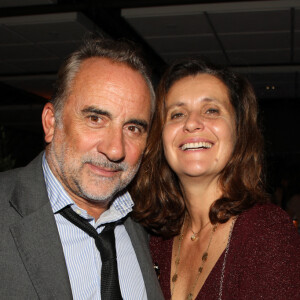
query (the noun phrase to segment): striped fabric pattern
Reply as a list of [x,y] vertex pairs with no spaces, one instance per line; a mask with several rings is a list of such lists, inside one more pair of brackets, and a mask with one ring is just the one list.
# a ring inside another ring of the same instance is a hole
[[[75,204],[51,171],[44,155],[43,158],[43,170],[48,194],[57,225],[62,244],[74,300],[101,299],[101,259],[100,254],[95,245],[94,239],[90,237],[83,231],[71,223],[57,212],[69,204],[75,212],[88,220],[92,226],[94,226],[99,233],[103,230],[105,223],[115,221],[124,217],[132,210],[133,202],[128,192],[116,198],[110,208],[101,215],[97,222],[83,210]],[[134,250],[127,232],[123,225],[118,225],[115,230],[116,246],[118,269],[121,292],[124,299],[147,299],[145,286],[142,275]]]

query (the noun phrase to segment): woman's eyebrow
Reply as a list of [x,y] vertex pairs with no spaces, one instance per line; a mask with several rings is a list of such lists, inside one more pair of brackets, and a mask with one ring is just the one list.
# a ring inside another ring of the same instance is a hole
[[[181,101],[179,101],[177,102],[172,104],[168,106],[166,106],[167,111],[168,110],[174,107],[181,107],[185,105],[186,105],[186,103]],[[220,103],[220,101],[218,99],[209,97],[204,97],[198,100],[201,102],[215,102]]]
[[174,107],[180,107],[185,105],[185,103],[183,102],[177,102],[168,106],[166,106],[167,111],[168,110]]

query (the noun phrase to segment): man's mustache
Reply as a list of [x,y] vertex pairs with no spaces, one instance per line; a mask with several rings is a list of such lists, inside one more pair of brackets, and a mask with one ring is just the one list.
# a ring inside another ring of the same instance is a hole
[[88,163],[98,167],[108,169],[114,171],[126,171],[128,168],[128,164],[125,162],[112,162],[107,159],[108,158],[102,157],[96,157],[98,158],[92,157],[84,157],[82,160],[83,163]]

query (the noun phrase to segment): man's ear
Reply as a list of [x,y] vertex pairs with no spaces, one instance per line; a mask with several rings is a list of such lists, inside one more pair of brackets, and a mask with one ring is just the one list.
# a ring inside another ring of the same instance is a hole
[[52,140],[54,135],[55,123],[55,119],[54,108],[52,104],[48,102],[48,103],[45,104],[42,114],[42,123],[44,131],[46,144],[47,143],[51,143]]

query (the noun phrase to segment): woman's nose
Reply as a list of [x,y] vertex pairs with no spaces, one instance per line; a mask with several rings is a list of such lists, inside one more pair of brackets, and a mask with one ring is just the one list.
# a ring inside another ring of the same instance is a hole
[[204,124],[202,119],[200,115],[196,113],[191,113],[187,118],[185,123],[184,126],[184,130],[191,132],[195,131],[196,130],[201,130],[204,128]]

